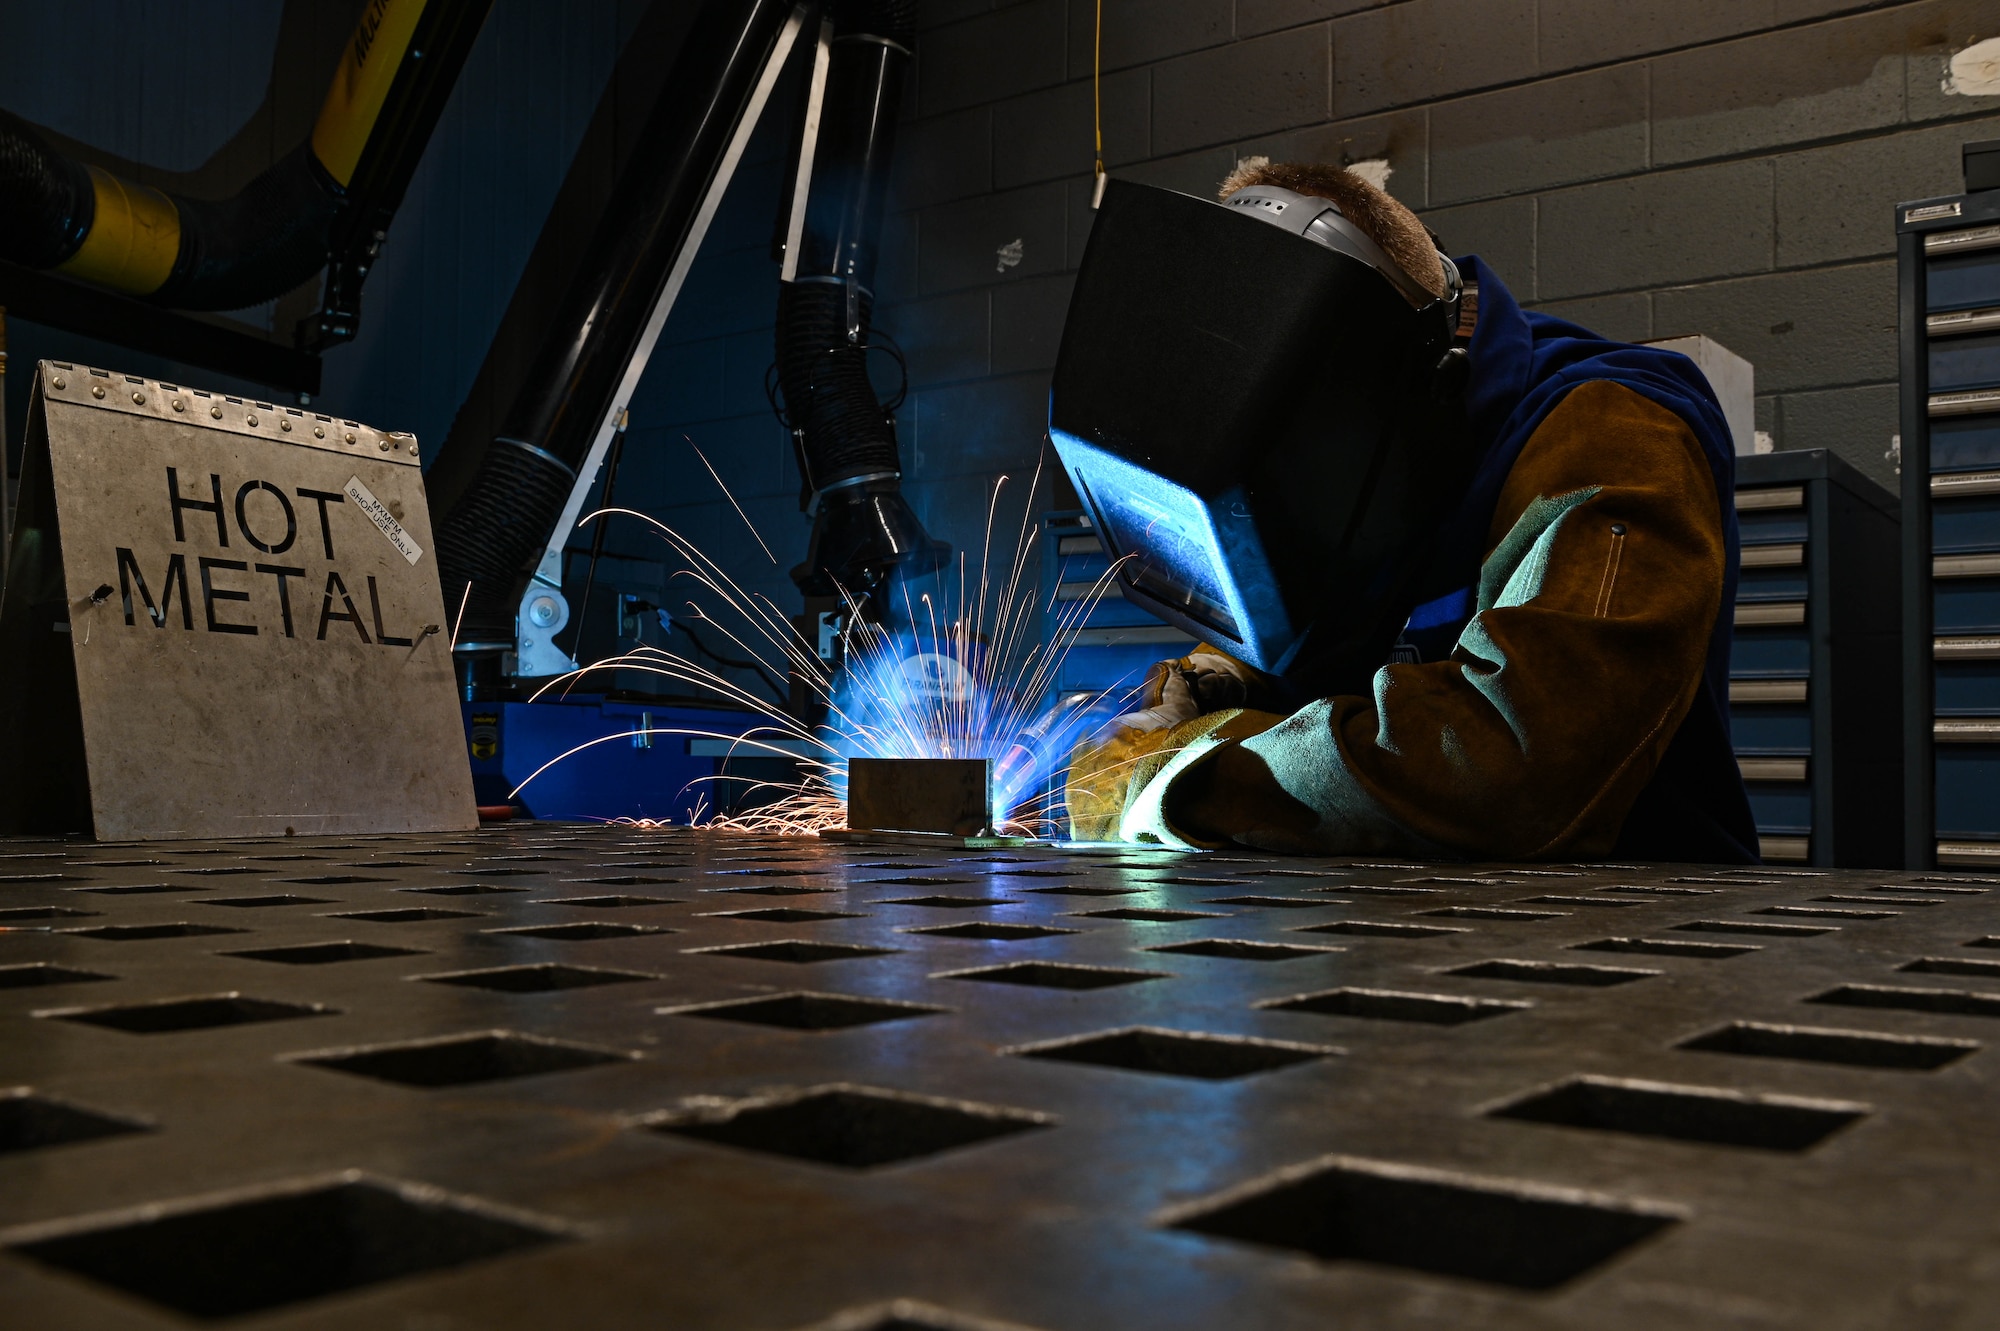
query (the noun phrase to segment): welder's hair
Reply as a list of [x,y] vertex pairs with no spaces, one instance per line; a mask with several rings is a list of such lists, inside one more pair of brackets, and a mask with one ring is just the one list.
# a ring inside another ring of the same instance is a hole
[[1272,186],[1333,201],[1350,223],[1374,241],[1413,281],[1437,298],[1444,296],[1446,288],[1443,268],[1435,245],[1425,226],[1403,205],[1378,187],[1341,166],[1321,163],[1273,163],[1263,156],[1243,159],[1221,185],[1218,197],[1225,200],[1240,189],[1256,185]]

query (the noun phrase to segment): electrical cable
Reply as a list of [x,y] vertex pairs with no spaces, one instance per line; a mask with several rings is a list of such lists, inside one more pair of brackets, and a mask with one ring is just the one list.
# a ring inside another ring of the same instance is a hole
[[789,690],[776,679],[761,662],[751,659],[730,657],[716,652],[707,647],[689,624],[676,620],[676,627],[687,636],[697,652],[728,668],[753,671],[772,689],[782,704],[789,704]]

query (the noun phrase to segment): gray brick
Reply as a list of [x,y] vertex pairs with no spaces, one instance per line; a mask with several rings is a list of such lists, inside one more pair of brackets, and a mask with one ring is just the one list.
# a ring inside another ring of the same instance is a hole
[[[953,549],[952,571],[945,576],[956,597],[958,558],[964,558],[969,582],[976,583],[989,517],[990,496],[1000,476],[972,474],[936,481],[916,481],[905,486],[905,493],[931,537],[949,542]],[[999,510],[992,518],[996,536],[1008,549],[994,551],[989,557],[994,572],[1007,566],[1002,559],[1012,554],[1011,546],[1018,529],[1018,507],[1011,502],[1014,494],[1024,490],[1025,473],[1019,478],[1011,478],[1002,489]],[[1011,524],[1003,516],[1011,509],[1017,512]]]
[[[717,253],[705,244],[689,274],[671,319],[688,318],[686,336],[701,336],[746,331],[771,321],[776,299],[775,279],[779,267],[770,260],[767,232],[764,244]],[[769,299],[745,299],[748,292],[759,292]]]
[[1214,198],[1221,183],[1235,167],[1240,155],[1229,146],[1204,149],[1171,157],[1160,158],[1121,169],[1113,174],[1119,178],[1206,198]]
[[1778,428],[1779,404],[1781,400],[1777,395],[1758,394],[1753,400],[1754,414],[1754,429],[1770,434],[1775,438]]
[[1422,209],[1428,203],[1430,115],[1421,109],[1329,123],[1238,143],[1235,156],[1264,155],[1277,162],[1336,162],[1344,164],[1373,159],[1389,162],[1388,192],[1413,209]]
[[984,288],[913,302],[883,312],[878,322],[907,353],[912,387],[924,387],[983,376],[989,372],[989,294]]
[[1404,3],[1339,19],[1334,24],[1335,91],[1333,115],[1347,118],[1531,77],[1536,73],[1535,0],[1408,0]]
[[989,12],[994,6],[994,0],[926,0],[916,8],[918,32],[922,33]]
[[1153,73],[1153,152],[1169,154],[1326,119],[1330,108],[1332,65],[1327,27],[1317,26],[1290,30],[1183,57],[1155,66]]
[[1892,436],[1898,431],[1898,387],[1892,383],[1817,392],[1786,394],[1780,400],[1780,447],[1787,449],[1828,448],[1894,494],[1899,493],[1900,481],[1893,461],[1887,456]]
[[1542,69],[1552,72],[1693,46],[1838,13],[1876,7],[1880,0],[1622,0],[1614,5],[1598,0],[1540,0],[1540,58]]
[[[1108,71],[1124,69],[1227,43],[1232,39],[1232,0],[1102,0],[1102,69]],[[1097,5],[1091,0],[1078,0],[1069,7],[1068,67],[1072,77],[1087,78],[1092,68]]]
[[1786,30],[1661,57],[1652,62],[1653,163],[1664,165],[1858,133],[1900,122],[1904,107],[1904,65],[1901,14],[1877,13]]
[[[925,294],[1028,277],[1063,270],[1066,265],[1065,189],[1061,183],[1050,183],[943,205],[920,213],[918,269],[920,290]],[[1021,242],[1021,262],[1009,268],[1000,261],[999,250],[1017,240]]]
[[922,114],[930,115],[977,105],[1062,82],[1065,77],[1065,0],[1032,0],[924,34],[918,59],[921,73],[919,93]]
[[917,447],[906,457],[913,478],[925,481],[977,473],[1012,471],[1025,477],[1032,470],[1046,433],[1048,375],[1026,374],[931,390],[913,395],[917,420]]
[[985,192],[993,188],[993,113],[990,107],[981,106],[950,114],[919,119],[898,127],[888,205],[897,210],[916,209]]
[[1074,282],[1074,275],[1064,274],[995,288],[992,299],[992,373],[997,375],[1050,370],[1054,366]]
[[914,297],[917,291],[917,213],[891,212],[884,220],[879,249],[875,288],[878,303],[887,304]]
[[1984,110],[1991,100],[1946,92],[1944,88],[1951,55],[1978,40],[2000,34],[2000,23],[1989,0],[1935,0],[1900,11],[1906,19],[1905,37],[1907,81],[1907,114],[1912,121],[1962,116]]
[[1643,65],[1631,64],[1554,79],[1444,103],[1430,109],[1430,197],[1433,204],[1450,204],[1643,171],[1647,167],[1646,71]]
[[[993,108],[992,150],[995,186],[1000,189],[1092,171],[1094,156],[1092,87],[1087,79],[1004,102]],[[1141,68],[1108,76],[1102,82],[1103,128],[1106,164],[1111,169],[1151,157],[1151,73]]]
[[1439,237],[1445,250],[1454,256],[1477,255],[1502,280],[1520,302],[1534,301],[1537,291],[1536,199],[1519,198],[1484,202],[1425,212],[1421,218]]
[[1895,266],[1891,261],[1765,275],[1661,291],[1654,294],[1655,336],[1667,337],[1698,333],[1710,336],[1754,364],[1758,392],[1785,393],[1893,380],[1897,374]]
[[715,387],[723,375],[725,338],[709,338],[691,342],[668,343],[663,335],[631,404],[635,420],[660,424],[706,419],[718,414]]
[[[774,327],[767,326],[754,331],[732,336],[724,341],[724,374],[718,386],[712,385],[708,391],[719,409],[715,414],[719,416],[741,416],[769,412],[770,404],[764,388],[766,372],[775,359]],[[777,290],[774,282],[771,293],[772,305],[775,312]]]
[[1578,324],[1605,337],[1620,341],[1639,342],[1652,338],[1652,301],[1649,293],[1638,292],[1570,301],[1544,303],[1533,307],[1540,312]]
[[1747,161],[1662,173],[1557,191],[1541,197],[1538,227],[1540,298],[1553,299],[1693,281],[1768,270],[1773,255],[1772,168],[1768,161]]
[[1236,33],[1239,38],[1341,16],[1386,4],[1392,0],[1236,0]]
[[1894,205],[1901,201],[1958,193],[1962,188],[1960,148],[1965,141],[2000,136],[2000,117],[1913,130],[1776,158],[1777,264],[1782,268],[1894,253]]

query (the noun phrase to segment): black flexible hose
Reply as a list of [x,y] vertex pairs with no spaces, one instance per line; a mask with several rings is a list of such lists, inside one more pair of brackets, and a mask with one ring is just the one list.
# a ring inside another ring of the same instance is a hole
[[813,493],[863,474],[900,473],[900,456],[891,416],[877,398],[866,368],[872,296],[857,292],[858,339],[849,340],[847,288],[841,283],[801,281],[781,285],[777,324],[779,390],[783,394],[784,418],[801,443],[800,462],[805,483]]
[[85,166],[53,150],[31,124],[0,109],[0,223],[0,257],[31,268],[50,268],[70,257],[80,247],[90,227],[94,211],[93,188]]

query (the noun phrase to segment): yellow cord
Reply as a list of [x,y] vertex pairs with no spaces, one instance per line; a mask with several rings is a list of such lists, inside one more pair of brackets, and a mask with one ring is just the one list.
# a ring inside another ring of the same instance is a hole
[[1097,0],[1095,14],[1095,27],[1093,61],[1093,109],[1095,144],[1095,162],[1092,207],[1097,208],[1101,202],[1106,181],[1106,171],[1104,166],[1101,103],[1101,61],[1103,0]]

